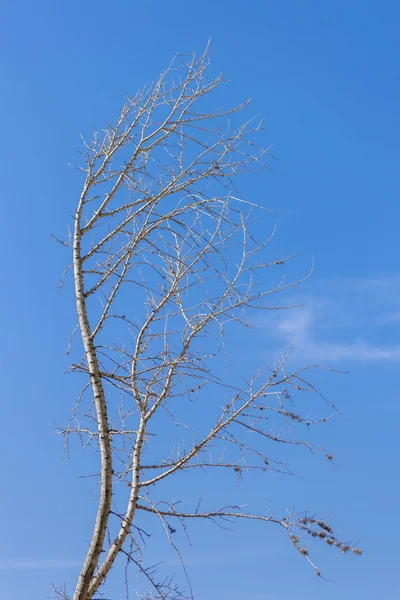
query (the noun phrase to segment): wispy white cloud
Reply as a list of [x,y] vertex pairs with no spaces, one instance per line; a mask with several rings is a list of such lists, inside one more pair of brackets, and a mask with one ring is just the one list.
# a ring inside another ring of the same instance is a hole
[[23,570],[32,570],[66,568],[72,568],[80,566],[81,562],[73,560],[57,559],[37,559],[23,558],[21,559],[0,559],[0,570],[4,571]]
[[400,344],[393,333],[393,325],[400,322],[400,278],[365,279],[357,278],[343,278],[316,284],[314,293],[302,298],[303,306],[280,314],[273,320],[273,332],[287,343],[294,344],[294,353],[300,355],[304,360],[321,362],[360,361],[400,361]]
[[271,594],[267,592],[247,592],[249,591],[241,592],[236,591],[229,595],[232,600],[279,600],[279,597],[275,594]]

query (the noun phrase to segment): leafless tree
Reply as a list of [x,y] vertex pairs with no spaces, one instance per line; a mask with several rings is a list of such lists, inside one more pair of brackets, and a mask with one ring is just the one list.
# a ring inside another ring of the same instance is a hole
[[[145,535],[140,518],[151,515],[160,522],[171,545],[180,553],[171,537],[176,527],[198,520],[217,522],[247,520],[278,525],[289,535],[295,547],[321,575],[309,555],[307,540],[310,536],[343,551],[361,552],[351,544],[345,544],[325,522],[307,513],[278,515],[270,511],[257,515],[245,507],[184,508],[163,496],[161,482],[185,472],[195,477],[198,470],[229,470],[243,477],[250,471],[291,473],[288,465],[274,456],[274,448],[284,445],[318,450],[306,435],[314,424],[326,422],[337,410],[327,401],[328,414],[312,422],[306,410],[295,411],[295,395],[306,392],[322,397],[306,377],[309,367],[288,371],[288,355],[257,372],[243,385],[232,384],[216,367],[219,352],[225,355],[224,333],[228,324],[249,326],[248,311],[286,309],[274,300],[278,293],[301,282],[289,282],[281,275],[275,284],[265,284],[273,267],[281,268],[290,257],[268,259],[267,254],[273,234],[258,241],[250,231],[255,213],[264,214],[256,201],[243,198],[236,187],[242,173],[270,168],[270,153],[255,144],[262,120],[252,119],[235,125],[247,102],[226,110],[210,110],[208,97],[223,81],[222,75],[208,80],[205,74],[209,65],[208,49],[200,56],[194,55],[187,61],[177,56],[158,80],[125,101],[116,123],[98,132],[84,145],[82,173],[85,177],[68,246],[73,249],[73,266],[78,317],[84,350],[83,359],[71,367],[87,378],[68,427],[57,430],[68,438],[76,433],[86,447],[94,445],[100,450],[99,499],[93,534],[72,600],[90,600],[98,594],[117,558],[122,557],[140,573],[135,597],[169,599],[193,598],[190,586],[186,596],[171,579],[160,580],[155,569],[147,568],[143,552]],[[190,411],[201,409],[202,428]],[[59,597],[69,598],[66,591],[58,590]]]

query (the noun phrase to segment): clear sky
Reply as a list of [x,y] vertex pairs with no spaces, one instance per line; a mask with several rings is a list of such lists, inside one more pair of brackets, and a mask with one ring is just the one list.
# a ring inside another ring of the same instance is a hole
[[[66,2],[3,0],[0,9],[0,31],[2,91],[0,95],[2,188],[1,337],[2,407],[0,425],[0,597],[5,600],[37,600],[48,597],[50,581],[72,586],[92,527],[94,499],[90,481],[79,478],[91,465],[76,449],[65,462],[61,440],[52,434],[54,422],[65,424],[80,383],[63,373],[69,364],[64,352],[76,317],[70,281],[61,294],[56,289],[63,269],[69,262],[67,251],[52,240],[51,235],[64,236],[78,199],[80,179],[66,164],[75,160],[81,133],[89,133],[115,115],[125,96],[157,76],[176,52],[189,53],[212,37],[211,56],[215,73],[222,70],[232,82],[224,88],[223,99],[227,105],[253,96],[253,111],[265,113],[264,144],[273,143],[281,175],[267,174],[261,188],[251,188],[255,200],[286,214],[279,217],[278,247],[298,254],[293,272],[302,273],[315,257],[315,275],[294,296],[305,307],[278,320],[260,322],[252,346],[256,361],[268,360],[276,350],[295,342],[295,360],[328,364],[351,374],[321,378],[322,389],[344,414],[325,430],[326,443],[335,455],[336,469],[320,457],[295,459],[301,479],[252,480],[249,499],[283,508],[287,505],[319,511],[366,550],[361,559],[320,549],[320,563],[330,584],[316,577],[282,533],[271,528],[240,527],[226,533],[212,527],[195,529],[187,556],[193,587],[201,600],[321,599],[390,600],[400,597],[398,570],[399,546],[398,503],[400,319],[399,222],[400,106],[400,4],[392,0],[282,1],[165,1]],[[124,596],[114,576],[107,597],[118,600]],[[166,567],[179,569],[170,557]]]

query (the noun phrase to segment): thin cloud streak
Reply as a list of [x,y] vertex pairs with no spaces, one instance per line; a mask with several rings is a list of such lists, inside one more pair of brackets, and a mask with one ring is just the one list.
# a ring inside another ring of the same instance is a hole
[[72,568],[80,566],[81,562],[75,560],[55,559],[0,559],[0,571],[28,570],[57,569]]
[[[363,362],[381,361],[400,362],[400,344],[380,343],[366,341],[363,334],[368,335],[373,327],[379,327],[380,338],[384,340],[386,335],[383,327],[400,321],[400,310],[393,310],[394,306],[400,307],[399,286],[398,277],[371,281],[351,278],[340,281],[335,280],[335,285],[324,285],[318,295],[309,296],[302,307],[280,314],[273,322],[273,331],[276,336],[294,345],[294,355],[301,355],[302,359],[310,361],[319,361],[339,362],[343,360]],[[358,295],[361,289],[363,298]],[[336,339],[329,340],[330,335]]]

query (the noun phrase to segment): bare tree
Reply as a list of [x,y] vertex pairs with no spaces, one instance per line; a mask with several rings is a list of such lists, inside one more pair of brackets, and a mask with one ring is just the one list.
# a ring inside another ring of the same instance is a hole
[[[302,433],[336,413],[336,409],[327,400],[328,414],[311,422],[305,408],[303,413],[294,410],[295,395],[307,391],[325,400],[306,378],[309,367],[288,371],[287,356],[257,372],[244,384],[231,383],[215,366],[226,351],[223,335],[228,324],[249,326],[248,311],[287,309],[273,300],[279,292],[298,284],[280,277],[275,285],[264,284],[272,267],[283,265],[290,257],[270,259],[266,256],[273,232],[264,240],[257,240],[251,232],[251,221],[260,207],[240,195],[236,185],[242,173],[269,168],[270,154],[255,143],[262,121],[251,119],[234,126],[248,102],[227,110],[210,110],[207,97],[223,82],[222,75],[208,81],[205,74],[209,63],[207,51],[200,56],[193,55],[187,63],[177,56],[157,81],[126,100],[117,122],[94,134],[90,142],[84,141],[83,166],[79,168],[85,178],[75,217],[74,231],[68,244],[72,249],[77,310],[84,351],[83,359],[71,368],[84,374],[87,380],[67,427],[58,431],[67,437],[76,433],[84,445],[100,448],[99,503],[92,537],[72,600],[89,600],[96,596],[118,556],[135,566],[140,576],[135,597],[169,599],[192,598],[191,586],[185,597],[172,580],[160,580],[155,570],[146,567],[143,554],[145,534],[140,518],[148,514],[159,520],[172,546],[180,553],[171,537],[176,527],[197,520],[217,522],[247,520],[276,524],[287,532],[298,551],[321,574],[310,558],[306,540],[310,536],[344,551],[361,552],[340,540],[327,523],[307,513],[278,515],[274,512],[255,514],[243,506],[183,508],[163,495],[161,483],[184,472],[195,476],[199,469],[230,470],[242,477],[249,471],[291,473],[288,464],[274,456],[274,448],[283,445],[318,450]],[[200,409],[208,429],[202,433],[192,412]],[[58,596],[69,598],[66,591],[58,590]]]

